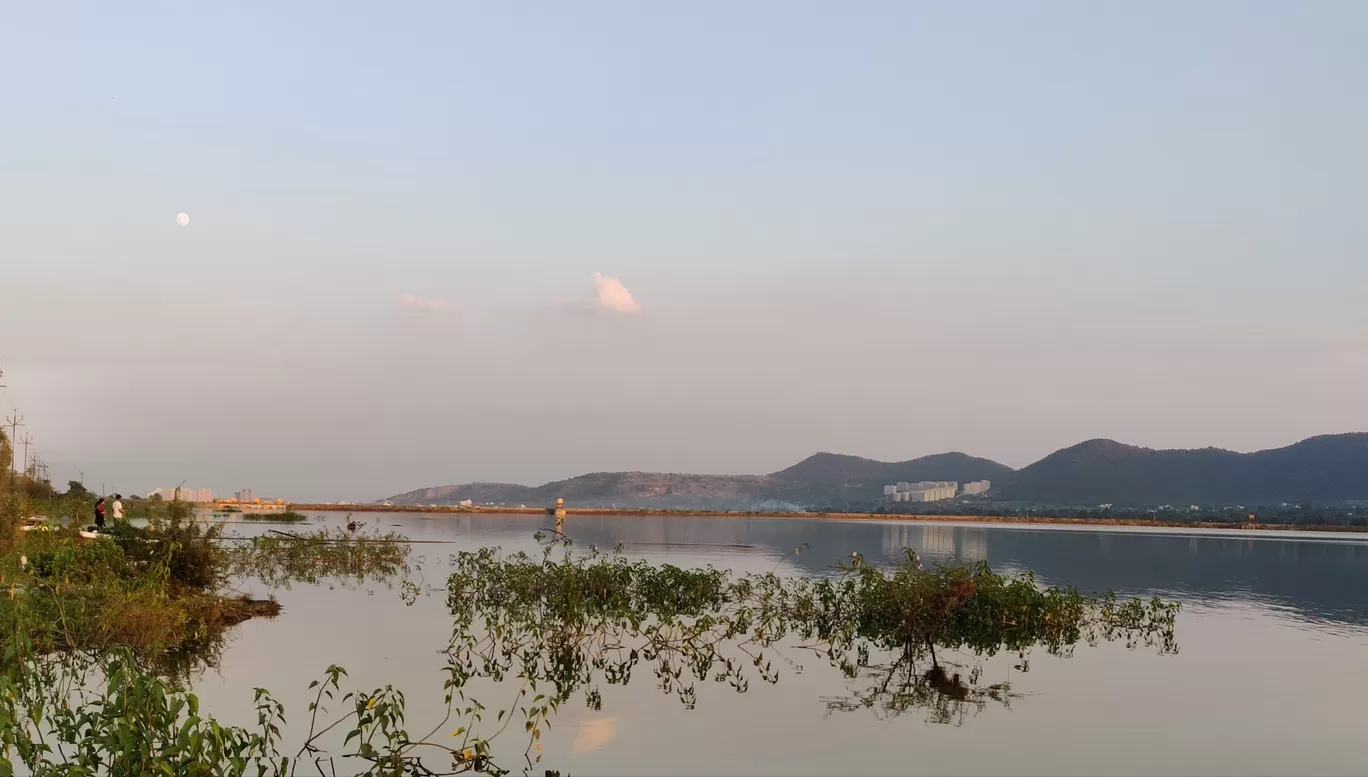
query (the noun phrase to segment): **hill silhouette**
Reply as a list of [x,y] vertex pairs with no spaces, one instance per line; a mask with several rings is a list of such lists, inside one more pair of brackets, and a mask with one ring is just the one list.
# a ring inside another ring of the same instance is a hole
[[786,469],[766,475],[704,475],[634,472],[592,473],[533,487],[515,484],[475,483],[419,489],[389,498],[395,504],[455,504],[467,498],[476,503],[547,505],[559,497],[576,506],[651,507],[689,509],[776,510],[850,506],[866,509],[881,500],[884,485],[900,481],[951,480],[961,483],[985,479],[994,482],[989,499],[1043,505],[1092,506],[1109,503],[1121,506],[1188,506],[1274,505],[1279,503],[1368,501],[1368,432],[1315,437],[1281,448],[1245,454],[1222,449],[1160,450],[1132,446],[1105,439],[1090,440],[1058,451],[1020,470],[989,460],[951,451],[901,462],[882,462],[850,455],[818,453]]
[[1132,446],[1105,439],[1090,440],[1054,453],[1022,469],[993,490],[995,499],[1041,504],[1070,505],[1094,505],[1106,503],[1135,506],[1178,505],[1262,505],[1303,502],[1333,503],[1368,499],[1368,433],[1316,436],[1282,448],[1244,453],[1215,448],[1188,450],[1159,450]]
[[1013,469],[997,462],[956,452],[931,455],[901,462],[882,462],[855,456],[826,453],[818,453],[792,466],[768,476],[789,499],[807,505],[837,506],[850,502],[865,502],[881,500],[884,486],[901,481],[931,481],[948,480],[962,483],[979,480],[1001,482],[1015,474]]
[[561,497],[574,506],[665,507],[684,509],[799,509],[812,505],[837,505],[880,500],[884,485],[902,480],[998,480],[1012,474],[1012,469],[996,462],[959,453],[938,454],[902,462],[883,462],[852,456],[820,452],[784,470],[766,475],[703,475],[633,472],[592,473],[533,487],[514,484],[474,483],[420,489],[391,497],[388,501],[398,504],[456,504],[468,498],[475,503],[546,505]]

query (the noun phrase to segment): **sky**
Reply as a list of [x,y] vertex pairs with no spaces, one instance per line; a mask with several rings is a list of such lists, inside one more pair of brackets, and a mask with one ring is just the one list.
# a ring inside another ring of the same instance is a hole
[[1275,448],[1315,434],[1368,430],[1368,217],[1368,48],[1368,5],[1360,2],[726,2],[654,3],[246,2],[224,4],[53,2],[9,6],[0,38],[0,407],[19,410],[52,476],[134,492],[179,484],[305,500],[369,500],[424,486],[473,481],[538,483],[597,470],[770,473],[821,450],[895,461],[955,449],[1021,467],[1061,447],[1099,436],[1151,447]]

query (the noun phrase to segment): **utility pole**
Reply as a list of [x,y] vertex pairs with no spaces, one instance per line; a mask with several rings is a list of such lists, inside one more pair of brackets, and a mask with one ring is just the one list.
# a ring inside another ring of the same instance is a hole
[[[17,428],[20,426],[25,426],[24,418],[16,409],[13,415],[5,420],[5,425],[11,428],[10,438],[12,447],[17,441]],[[13,469],[17,472],[17,466]],[[12,465],[14,464],[12,459]]]
[[79,470],[79,481],[82,486],[84,486],[84,470]]
[[19,441],[24,447],[24,474],[28,474],[28,450],[33,441],[30,435],[26,432],[23,439]]

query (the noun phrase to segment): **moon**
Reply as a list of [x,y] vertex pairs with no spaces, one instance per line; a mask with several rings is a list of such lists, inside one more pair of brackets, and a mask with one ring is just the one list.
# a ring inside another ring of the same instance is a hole
[[188,214],[181,212],[176,217],[176,222],[182,227],[186,227],[190,222],[190,218]]

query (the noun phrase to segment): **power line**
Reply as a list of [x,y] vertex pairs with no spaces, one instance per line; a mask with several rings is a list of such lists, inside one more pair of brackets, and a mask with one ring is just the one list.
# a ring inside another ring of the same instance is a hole
[[[10,438],[12,446],[17,440],[17,428],[20,426],[25,426],[24,418],[17,409],[11,417],[7,418],[4,425],[11,428]],[[14,466],[13,455],[12,457],[12,468],[17,474],[17,467]]]
[[30,435],[29,432],[23,432],[23,439],[18,441],[23,447],[23,473],[29,473],[29,446],[33,444],[33,435]]

